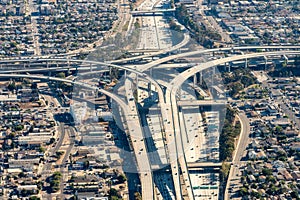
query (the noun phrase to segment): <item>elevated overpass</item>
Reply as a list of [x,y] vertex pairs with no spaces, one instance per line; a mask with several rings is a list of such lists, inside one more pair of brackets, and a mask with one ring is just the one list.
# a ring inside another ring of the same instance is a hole
[[217,163],[213,162],[196,162],[194,163],[187,163],[188,168],[220,168],[222,167],[222,163],[218,162]]
[[165,13],[173,13],[175,12],[175,8],[172,8],[168,9],[162,9],[146,10],[139,10],[131,11],[130,14],[135,17],[136,16],[154,16],[158,15],[160,16],[164,14]]
[[[153,79],[147,75],[147,74],[132,68],[129,68],[125,66],[116,65],[111,63],[101,62],[97,61],[83,60],[72,59],[64,58],[44,58],[38,59],[40,58],[37,58],[33,59],[18,59],[4,60],[0,60],[0,63],[15,62],[52,62],[57,62],[76,63],[83,63],[93,65],[95,65],[97,69],[104,66],[108,67],[112,67],[124,70],[130,72],[131,72],[147,80],[153,84],[156,88],[159,95],[159,101],[164,102],[164,97],[163,92],[159,84]],[[27,69],[26,72],[31,73],[29,72],[33,72],[37,69]],[[78,66],[79,70],[80,66]],[[1,69],[0,72],[1,74]]]
[[224,105],[228,102],[225,100],[179,100],[181,101],[177,101],[177,105],[181,107],[192,106],[205,106]]
[[[180,58],[195,56],[200,54],[211,53],[222,51],[234,51],[239,50],[243,51],[248,50],[275,50],[279,51],[286,50],[298,50],[300,49],[300,45],[285,46],[281,46],[277,45],[279,46],[251,46],[231,47],[220,48],[210,49],[203,49],[195,51],[187,52],[169,56],[167,57],[162,58],[146,64],[144,65],[142,70],[140,71],[145,71],[166,62]],[[223,64],[227,63],[225,62],[221,63]]]
[[[201,54],[218,52],[227,51],[233,51],[239,50],[243,51],[248,50],[258,50],[262,51],[275,50],[279,51],[284,50],[290,49],[291,50],[295,50],[300,49],[300,45],[285,45],[283,46],[279,45],[275,46],[269,45],[265,45],[267,46],[245,46],[233,47],[229,47],[210,49],[204,49],[188,52],[178,54],[165,57],[152,62],[144,65],[146,66],[140,71],[145,71],[160,64],[173,60],[177,58],[181,58],[186,57],[193,56]],[[139,60],[148,57],[155,56],[166,53],[171,52],[183,47],[184,46],[188,43],[190,39],[189,35],[185,33],[184,35],[184,39],[178,44],[167,49],[161,50],[157,52],[150,53],[148,54],[115,60],[109,61],[108,63],[112,64],[128,62],[128,61]],[[0,65],[1,63],[10,62],[15,62],[19,60],[34,61],[34,60],[45,59],[59,59],[64,58],[60,56],[66,56],[64,55],[52,56],[46,55],[48,56],[42,56],[36,57],[32,56],[28,57],[10,58],[0,59]]]
[[177,91],[186,80],[190,77],[199,72],[225,63],[234,61],[239,60],[248,59],[252,58],[268,56],[277,55],[300,55],[300,50],[296,50],[298,51],[276,51],[257,53],[253,53],[228,57],[210,61],[205,63],[202,63],[184,71],[174,78],[170,84],[173,85],[174,91],[173,95],[176,95]]

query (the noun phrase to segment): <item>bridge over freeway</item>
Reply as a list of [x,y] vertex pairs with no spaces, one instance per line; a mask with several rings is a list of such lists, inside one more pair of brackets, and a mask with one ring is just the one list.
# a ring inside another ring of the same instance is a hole
[[207,106],[220,105],[224,105],[228,102],[225,100],[179,100],[181,101],[177,101],[177,105],[182,107],[191,106]]
[[148,16],[163,15],[165,13],[171,13],[175,12],[175,8],[172,8],[168,9],[163,9],[147,10],[137,10],[129,12],[133,15],[131,16]]
[[192,163],[187,163],[188,168],[221,168],[222,164],[221,162],[196,162]]

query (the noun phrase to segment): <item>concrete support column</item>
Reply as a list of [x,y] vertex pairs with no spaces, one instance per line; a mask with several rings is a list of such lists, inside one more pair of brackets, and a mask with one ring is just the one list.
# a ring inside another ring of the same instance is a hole
[[284,59],[284,62],[287,66],[288,61],[288,57],[285,55],[283,55]]
[[92,72],[92,64],[90,64],[90,72]]
[[127,77],[127,72],[128,71],[124,70],[124,77],[125,81]]
[[151,93],[151,82],[148,82],[148,95],[152,100]]
[[203,72],[201,70],[199,73],[199,84],[202,84],[203,80]]
[[266,56],[264,56],[265,64],[264,70],[268,69],[267,68],[267,62],[268,60]]
[[229,62],[228,67],[228,72],[231,72],[231,68],[233,64],[231,63],[233,62]]
[[231,50],[231,53],[235,54],[235,49],[233,47]]
[[136,88],[138,91],[138,75],[136,73]]
[[245,68],[249,67],[248,66],[248,59],[246,57],[245,62]]
[[194,88],[197,83],[197,74],[194,74],[193,79],[193,86]]
[[178,94],[177,92],[179,99],[181,99],[181,88],[179,88],[178,90]]

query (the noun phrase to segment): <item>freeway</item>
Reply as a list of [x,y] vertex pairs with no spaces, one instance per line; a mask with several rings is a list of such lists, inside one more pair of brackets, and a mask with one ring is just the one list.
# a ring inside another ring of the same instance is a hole
[[[176,102],[176,93],[179,87],[187,78],[200,71],[204,69],[208,69],[208,68],[216,66],[223,63],[241,59],[272,55],[282,55],[299,54],[299,51],[283,51],[281,52],[270,52],[256,53],[244,55],[234,56],[229,58],[225,58],[208,62],[204,64],[196,66],[184,72],[178,76],[172,81],[171,85],[173,85],[172,92],[170,92],[170,96],[172,93],[172,98],[167,95],[166,106],[162,108],[168,108],[174,112],[167,114],[163,114],[163,119],[169,119],[168,122],[172,121],[173,125],[173,131],[166,127],[166,131],[167,130],[171,132],[171,134],[165,134],[168,135],[176,135],[173,138],[167,137],[167,141],[172,141],[172,143],[175,143],[175,148],[173,147],[175,151],[169,148],[169,152],[172,152],[174,157],[179,159],[180,166],[183,172],[185,183],[187,187],[188,195],[193,200],[193,192],[190,188],[191,186],[186,163],[182,146],[182,141],[181,134],[176,132],[180,132],[179,122],[177,113],[178,113]],[[176,198],[182,198],[182,192],[179,181],[178,170],[178,166],[177,162],[171,162],[172,172],[173,178],[176,194]],[[173,158],[169,160],[174,161]],[[171,117],[171,121],[169,118],[167,117]],[[167,146],[170,148],[171,145]]]
[[181,131],[180,122],[178,114],[178,109],[176,96],[177,90],[174,90],[172,83],[168,88],[167,86],[166,95],[166,104],[170,106],[172,122],[173,122],[173,128],[175,137],[177,154],[177,158],[179,162],[181,169],[186,188],[188,197],[190,200],[194,199],[193,191],[191,186],[191,182],[188,169],[185,155],[184,150],[183,141]]
[[[258,57],[272,55],[283,55],[300,54],[300,51],[283,51],[279,52],[272,52],[256,53],[241,55],[215,60],[202,64],[193,67],[183,72],[174,78],[170,84],[166,91],[166,101],[167,109],[172,110],[172,113],[168,114],[168,117],[171,117],[171,121],[173,122],[174,134],[176,138],[175,139],[177,154],[181,169],[183,173],[184,178],[187,189],[188,195],[190,199],[194,199],[193,191],[191,188],[191,183],[189,175],[188,168],[185,157],[184,150],[182,142],[182,137],[180,131],[180,125],[178,115],[178,107],[176,98],[177,92],[181,86],[188,78],[197,73],[203,70],[211,68],[224,63],[242,59]],[[176,193],[179,188],[175,186],[175,180],[173,176]]]
[[181,184],[180,182],[179,171],[179,167],[177,159],[178,159],[178,156],[176,140],[173,127],[171,104],[170,103],[168,104],[163,104],[161,108],[162,118],[163,118],[165,131],[168,154],[169,160],[170,160],[171,170],[174,186],[176,197],[176,199],[181,200],[182,196]]
[[138,167],[142,186],[142,197],[149,200],[154,199],[154,191],[153,176],[149,159],[148,154],[146,150],[146,146],[144,138],[143,131],[134,99],[133,91],[132,86],[132,82],[128,77],[125,81],[125,90],[126,94],[128,106],[128,112],[125,113],[126,120],[128,127],[129,131],[131,132],[129,136],[130,136],[135,155],[137,162]]
[[186,45],[190,40],[190,36],[186,33],[184,35],[184,39],[179,43],[171,47],[155,52],[154,52],[147,54],[133,57],[127,58],[111,61],[109,62],[112,63],[122,63],[134,60],[144,59],[143,58],[156,56],[177,50]]
[[[52,62],[50,61],[57,62],[64,62],[68,63],[72,62],[77,63],[84,63],[94,65],[100,65],[101,67],[105,66],[110,67],[112,67],[125,70],[130,72],[135,73],[138,75],[147,77],[147,75],[136,70],[131,68],[129,68],[122,66],[116,65],[111,63],[95,61],[87,60],[70,59],[66,58],[32,58],[30,59],[20,59],[4,60],[0,60],[0,63],[11,62],[30,62]],[[27,68],[27,72],[29,72],[32,70],[28,69]],[[32,69],[33,72],[36,69]],[[81,66],[77,67],[80,68],[80,67]]]

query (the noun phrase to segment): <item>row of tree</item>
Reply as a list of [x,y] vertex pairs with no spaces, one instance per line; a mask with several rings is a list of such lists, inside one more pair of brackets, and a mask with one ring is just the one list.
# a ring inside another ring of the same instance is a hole
[[184,4],[180,4],[176,7],[175,16],[179,22],[184,25],[187,29],[189,29],[193,36],[195,40],[205,47],[208,48],[212,48],[214,44],[214,41],[220,41],[222,36],[218,33],[212,30],[206,28],[205,26],[201,25],[197,22],[195,22],[189,13],[185,5]]
[[238,111],[227,106],[226,111],[226,115],[223,128],[221,132],[219,141],[220,145],[220,161],[229,161],[232,159],[232,155],[235,148],[235,140],[236,138],[239,134],[241,130],[241,126],[239,122],[235,120],[237,112]]

